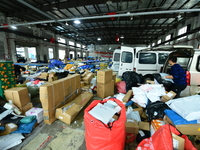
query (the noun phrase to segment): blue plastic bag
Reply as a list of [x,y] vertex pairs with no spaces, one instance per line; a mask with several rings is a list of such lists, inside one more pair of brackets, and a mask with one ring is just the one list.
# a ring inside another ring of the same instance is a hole
[[31,133],[35,124],[37,120],[35,118],[31,123],[19,124],[18,129],[15,131],[11,133]]

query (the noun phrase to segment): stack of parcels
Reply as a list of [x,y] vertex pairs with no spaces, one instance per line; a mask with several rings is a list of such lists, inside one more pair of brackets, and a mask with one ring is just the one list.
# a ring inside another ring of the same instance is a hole
[[95,118],[99,120],[105,124],[108,124],[113,122],[118,119],[120,111],[121,111],[121,108],[116,102],[109,100],[107,102],[103,104],[99,103],[92,109],[88,112],[91,115]]
[[18,108],[19,108],[21,112],[16,113],[19,115],[22,114],[26,114],[24,113],[33,107],[33,106],[30,100],[30,96],[29,96],[27,87],[13,87],[15,88],[11,88],[4,91],[4,92],[6,99],[6,100],[10,101],[11,100],[13,105],[14,105]]
[[148,104],[148,100],[150,100],[152,102],[161,101],[166,102],[171,99],[173,99],[176,95],[177,94],[172,91],[171,91],[168,93],[166,93],[165,89],[162,84],[145,84],[138,87],[132,87],[132,90],[134,94],[134,98],[133,96],[132,101],[138,104],[142,107],[146,108],[147,104]]
[[59,79],[58,78],[56,75],[56,72],[51,72],[49,73],[48,82],[51,82]]
[[106,70],[101,70],[97,72],[97,96],[102,97],[100,98],[105,98],[109,96],[113,96],[114,94],[114,89],[115,81],[113,79],[115,75],[114,76],[112,70],[108,69]]
[[55,115],[56,111],[56,108],[58,108],[62,106],[71,101],[79,95],[80,95],[81,90],[80,89],[80,76],[79,74],[75,74],[75,75],[70,76],[62,79],[46,83],[46,84],[40,86],[40,98],[42,105],[44,113],[44,123],[49,124],[53,123],[56,119]]
[[164,119],[166,123],[170,123],[174,125],[178,130],[184,134],[189,135],[200,135],[200,95],[195,95],[193,96],[186,97],[182,98],[179,98],[173,101],[173,100],[166,102],[167,104],[172,110],[165,110],[165,113],[166,115]]

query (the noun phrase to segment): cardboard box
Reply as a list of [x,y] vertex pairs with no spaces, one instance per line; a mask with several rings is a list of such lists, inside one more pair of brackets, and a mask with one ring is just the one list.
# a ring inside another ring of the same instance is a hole
[[51,72],[50,74],[49,72],[49,77],[56,77],[56,73],[55,72]]
[[85,77],[81,79],[85,84],[90,84],[91,81],[93,77],[93,73],[87,73]]
[[122,101],[126,103],[127,101],[128,103],[129,99],[133,96],[133,91],[131,90],[129,90],[126,94],[122,100]]
[[167,93],[167,95],[162,96],[161,101],[166,102],[172,99],[176,96],[176,93],[172,91],[171,91]]
[[181,137],[180,137],[177,135],[173,133],[172,132],[172,136],[173,140],[172,138],[173,142],[173,148],[177,150],[184,150],[185,148],[184,147],[185,143],[185,139],[184,139]]
[[85,84],[82,80],[80,84],[81,84],[81,87],[85,86]]
[[56,111],[56,118],[66,123],[67,124],[71,124],[71,123],[73,120],[81,110],[90,100],[93,96],[93,94],[89,92],[84,92],[81,94],[72,101],[68,103],[60,108],[57,108]]
[[113,73],[111,69],[107,69],[105,70],[101,70],[97,72],[97,82],[99,83],[103,83],[104,84],[110,82],[113,78]]
[[10,133],[16,131],[18,127],[16,124],[12,123],[9,123],[5,125],[5,130],[8,132],[6,133]]
[[22,111],[22,114],[25,114],[25,112],[31,109],[32,107],[33,109],[33,104],[31,102],[27,104],[24,106],[18,108]]
[[37,122],[38,123],[39,123],[44,119],[43,114],[43,109],[41,108],[36,108],[34,107],[30,109],[31,110],[26,111],[25,115],[26,113],[26,116],[36,116]]
[[143,108],[141,107],[137,108],[134,108],[133,111],[138,111],[140,115],[141,117],[142,115],[144,112],[143,113]]
[[98,83],[97,81],[97,96],[101,97],[102,98],[106,98],[106,97],[114,95],[114,80],[111,80],[111,81],[105,84],[101,83]]
[[139,129],[143,130],[150,131],[150,123],[148,122],[141,121],[137,124],[139,124]]
[[0,136],[6,135],[11,133],[12,132],[16,131],[18,127],[17,126],[17,125],[13,123],[9,123],[5,125],[5,130],[1,130],[0,132]]
[[11,88],[4,91],[5,96],[7,100],[12,100],[13,104],[18,107],[21,107],[29,103],[30,103],[30,98],[29,96],[27,87],[13,87],[15,88]]
[[151,80],[146,80],[146,83],[153,84],[155,84],[155,82]]
[[114,84],[116,84],[116,73],[113,73],[112,81],[113,80],[114,80]]
[[49,124],[53,123],[56,119],[55,116],[56,108],[58,108],[71,101],[79,95],[81,91],[80,88],[80,76],[79,74],[75,74],[70,76],[56,81],[52,81],[51,83],[47,83],[44,85],[40,86],[40,98],[44,112],[44,123]]
[[189,135],[200,135],[200,123],[196,124],[188,124],[178,125],[174,125],[172,121],[171,121],[169,117],[165,116],[164,119],[165,123],[169,123],[175,126],[182,134]]
[[126,122],[126,133],[129,133],[138,134],[139,128],[139,126],[137,122],[136,121],[134,122]]
[[44,116],[44,123],[49,125],[53,123],[56,119],[55,115],[56,111],[56,109],[51,109],[53,110],[46,111],[45,110],[43,114]]
[[49,76],[49,73],[43,73],[45,72],[41,73],[40,77],[41,76]]

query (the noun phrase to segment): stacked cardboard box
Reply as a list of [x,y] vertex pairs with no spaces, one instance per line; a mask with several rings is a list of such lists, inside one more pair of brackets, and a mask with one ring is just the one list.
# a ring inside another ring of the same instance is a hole
[[23,115],[26,111],[27,111],[33,107],[33,106],[30,100],[30,96],[29,96],[27,87],[13,87],[15,88],[11,88],[4,91],[6,99],[8,100],[12,100],[12,103],[19,108],[22,112]]
[[114,85],[113,74],[112,70],[108,69],[106,70],[101,70],[97,72],[97,96],[98,96],[102,98],[106,98],[106,97],[114,95]]
[[50,82],[47,83],[41,86],[40,87],[40,98],[44,112],[44,123],[49,124],[53,123],[56,119],[55,115],[56,109],[71,101],[75,98],[80,94],[80,75],[76,74],[75,74],[68,77],[58,80]]

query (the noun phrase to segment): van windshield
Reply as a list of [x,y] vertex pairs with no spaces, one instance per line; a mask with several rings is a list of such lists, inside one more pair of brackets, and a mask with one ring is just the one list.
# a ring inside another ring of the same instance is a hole
[[133,57],[131,52],[122,52],[121,62],[122,61],[124,63],[132,63],[132,59]]
[[120,53],[114,53],[114,61],[119,61],[120,59]]
[[159,59],[158,57],[158,63],[160,64],[164,64],[169,54],[167,53],[159,53],[158,55]]

